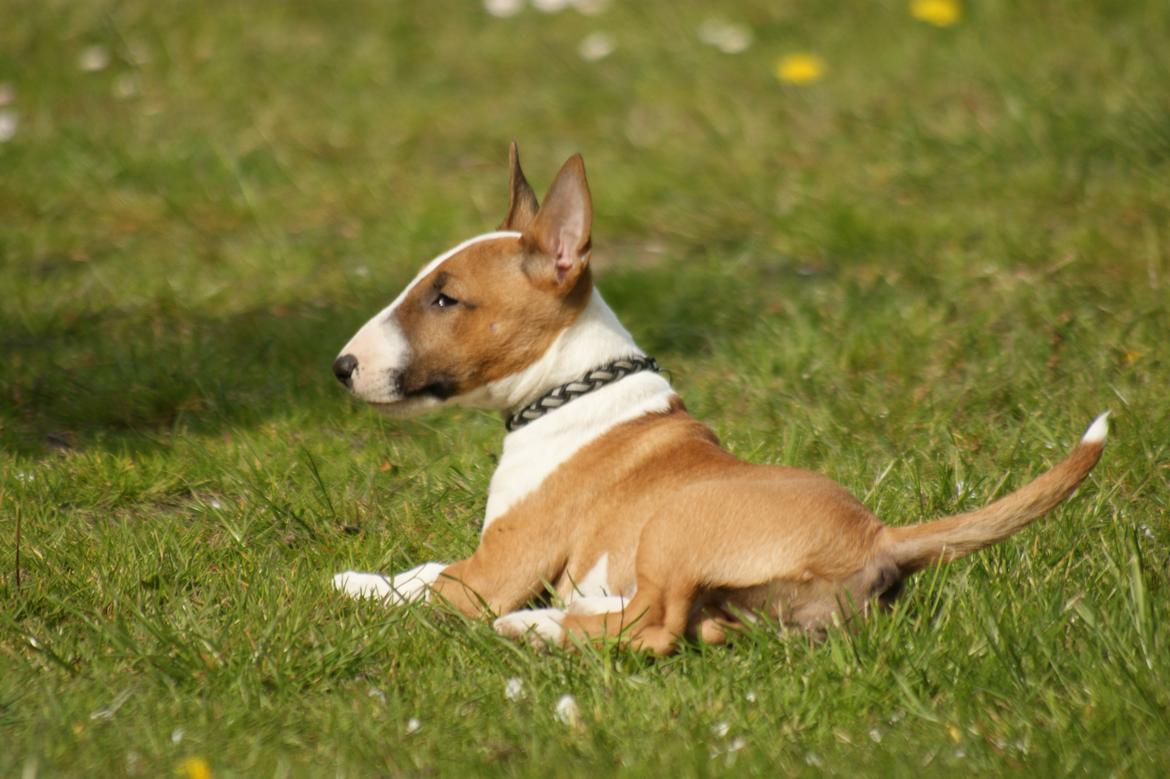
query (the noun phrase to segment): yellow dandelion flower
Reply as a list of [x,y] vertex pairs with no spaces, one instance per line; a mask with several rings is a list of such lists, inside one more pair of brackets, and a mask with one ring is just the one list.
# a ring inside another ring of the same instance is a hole
[[910,4],[910,13],[916,19],[938,27],[946,27],[954,25],[958,21],[961,14],[961,8],[958,0],[913,0]]
[[213,779],[213,775],[210,766],[206,760],[200,757],[189,757],[182,762],[179,767],[181,775],[186,779]]
[[825,74],[825,62],[816,55],[802,53],[786,55],[778,60],[775,67],[775,75],[781,81],[794,84],[805,84],[817,81]]

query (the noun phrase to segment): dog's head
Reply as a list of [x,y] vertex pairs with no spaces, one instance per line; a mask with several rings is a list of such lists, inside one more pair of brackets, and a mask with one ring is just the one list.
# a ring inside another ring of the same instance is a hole
[[510,196],[507,214],[498,231],[471,238],[428,263],[392,303],[363,326],[345,346],[333,364],[334,375],[360,399],[394,414],[409,415],[450,403],[490,405],[490,386],[517,374],[537,360],[561,332],[575,320],[589,300],[592,289],[589,267],[592,209],[582,158],[575,154],[561,167],[541,207],[521,169],[515,142],[510,146]]

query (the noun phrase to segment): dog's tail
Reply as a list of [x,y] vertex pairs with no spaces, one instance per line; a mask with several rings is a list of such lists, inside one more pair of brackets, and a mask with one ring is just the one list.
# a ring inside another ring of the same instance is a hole
[[963,557],[1007,538],[1049,511],[1074,492],[1100,459],[1108,431],[1108,411],[1092,423],[1079,443],[1066,458],[1051,469],[1021,488],[981,509],[911,526],[886,528],[888,543],[887,549],[903,575],[908,575],[934,564],[940,564]]

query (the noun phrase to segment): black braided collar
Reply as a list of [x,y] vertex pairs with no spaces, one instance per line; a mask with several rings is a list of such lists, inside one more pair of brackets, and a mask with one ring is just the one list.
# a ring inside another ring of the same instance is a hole
[[647,356],[621,358],[605,365],[591,370],[578,379],[554,388],[520,410],[510,415],[505,421],[506,428],[510,433],[580,397],[634,373],[649,370],[657,373],[660,369],[655,359]]

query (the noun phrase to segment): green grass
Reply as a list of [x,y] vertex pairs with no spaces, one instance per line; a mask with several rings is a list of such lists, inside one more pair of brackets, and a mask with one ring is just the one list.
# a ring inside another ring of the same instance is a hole
[[[1170,6],[1161,0],[967,3],[959,25],[939,30],[911,19],[903,2],[743,3],[721,13],[752,28],[754,45],[731,57],[697,42],[708,3],[614,1],[603,15],[525,13],[498,21],[474,3],[0,2],[0,74],[19,122],[0,159],[0,776],[171,776],[187,756],[205,757],[216,776],[415,775],[1162,775],[1170,759],[1170,360]],[[657,663],[620,650],[538,656],[476,624],[419,608],[391,612],[331,593],[330,574],[350,567],[390,571],[471,551],[502,426],[498,418],[462,410],[408,422],[387,421],[347,400],[328,368],[346,338],[433,254],[500,221],[506,202],[506,142],[516,137],[539,192],[568,153],[584,152],[593,186],[599,285],[626,324],[669,371],[689,405],[741,457],[818,469],[841,481],[890,523],[908,523],[980,505],[1055,462],[1100,410],[1112,408],[1116,427],[1102,462],[1079,493],[1040,524],[987,553],[915,579],[894,613],[816,646],[760,628],[732,648],[693,647]],[[774,60],[796,50],[824,57],[826,77],[802,88],[777,82]],[[577,43],[596,29],[611,33],[618,49],[599,63],[580,60]],[[576,729],[555,721],[554,703],[570,692],[582,710]],[[85,73],[77,60],[93,44],[111,53],[107,68]],[[508,678],[524,680],[524,701],[504,698]],[[14,564],[17,519],[23,524],[20,586]]]

